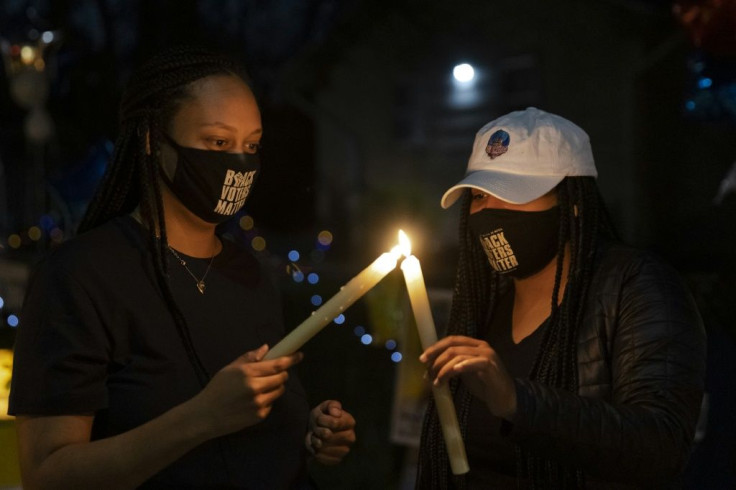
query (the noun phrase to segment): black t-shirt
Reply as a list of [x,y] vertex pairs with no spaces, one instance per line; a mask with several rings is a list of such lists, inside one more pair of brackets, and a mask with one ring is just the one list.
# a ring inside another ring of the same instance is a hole
[[[37,267],[29,286],[17,334],[9,413],[27,415],[95,414],[92,439],[114,436],[136,427],[193,397],[202,387],[170,313],[158,287],[144,229],[128,216],[113,220],[58,247]],[[272,346],[283,336],[282,313],[278,293],[258,261],[249,252],[224,238],[222,252],[215,257],[206,279],[206,294],[199,294],[195,280],[173,256],[169,257],[171,291],[187,321],[193,345],[207,370],[212,375],[244,353],[267,343]],[[278,399],[266,420],[245,430],[206,442],[188,453],[147,482],[146,487],[221,487],[267,489],[302,488],[306,486],[306,451],[303,442],[307,429],[309,406],[301,386],[293,374],[287,383],[287,392]],[[180,255],[195,275],[202,277],[210,260]]]
[[[502,419],[491,414],[486,405],[479,399],[472,397],[467,422],[466,448],[470,469],[466,480],[470,489],[493,488],[517,488],[515,446],[501,436],[500,432]],[[500,357],[512,378],[527,378],[534,362],[547,324],[546,321],[532,333],[517,344],[512,339],[512,317],[514,298],[514,290],[511,286],[508,291],[499,296],[491,318],[484,332],[480,333],[479,337],[487,341]]]

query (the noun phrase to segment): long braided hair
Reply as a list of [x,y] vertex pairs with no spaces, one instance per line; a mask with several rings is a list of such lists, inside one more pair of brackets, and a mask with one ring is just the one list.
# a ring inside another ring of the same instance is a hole
[[[577,357],[577,335],[593,270],[594,256],[601,237],[616,238],[616,233],[593,178],[589,177],[567,177],[556,187],[560,214],[556,277],[551,300],[551,315],[528,378],[554,387],[577,393],[578,386]],[[467,189],[463,197],[459,229],[459,261],[447,334],[477,337],[478,331],[493,310],[499,292],[509,281],[493,271],[488,265],[487,258],[476,237],[472,236],[467,224],[472,195]],[[434,489],[465,488],[465,478],[451,475],[445,446],[434,402],[431,398],[422,431],[417,480],[417,489]],[[527,481],[532,488],[584,488],[584,478],[581,470],[563,467],[557,463],[537,456],[517,447],[517,486],[521,487],[522,481]],[[453,380],[452,385],[463,435],[467,432],[467,420],[472,396],[458,380]],[[559,303],[565,245],[569,243],[570,249],[569,273],[563,303]]]
[[186,351],[203,386],[208,381],[209,375],[194,349],[184,317],[174,299],[168,282],[167,239],[159,175],[161,134],[168,131],[181,103],[192,97],[191,88],[193,82],[214,75],[235,76],[248,83],[242,67],[232,59],[199,47],[179,46],[161,52],[142,65],[128,82],[120,104],[120,127],[112,159],[89,205],[78,229],[79,233],[92,229],[115,217],[130,213],[138,206],[143,226],[150,230],[148,246],[152,255],[158,285],[172,315]]

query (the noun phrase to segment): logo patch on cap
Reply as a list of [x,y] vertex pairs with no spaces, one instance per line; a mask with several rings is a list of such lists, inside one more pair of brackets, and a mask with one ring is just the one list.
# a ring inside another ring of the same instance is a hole
[[498,130],[491,135],[491,136],[486,147],[486,152],[491,159],[493,159],[507,152],[510,140],[510,136],[505,130]]

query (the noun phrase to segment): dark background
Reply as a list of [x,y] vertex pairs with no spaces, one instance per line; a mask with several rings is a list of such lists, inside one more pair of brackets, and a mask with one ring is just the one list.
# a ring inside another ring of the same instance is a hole
[[[727,178],[736,160],[736,1],[580,0],[413,1],[409,0],[130,0],[1,0],[0,37],[3,61],[0,79],[0,348],[11,348],[28,270],[46,250],[71,237],[113,148],[120,92],[133,67],[160,48],[179,42],[202,42],[235,55],[246,63],[264,116],[264,170],[244,211],[230,223],[227,233],[249,245],[272,266],[284,292],[286,325],[295,326],[313,310],[312,295],[327,297],[394,242],[397,227],[411,234],[429,286],[440,293],[453,286],[457,210],[443,211],[438,204],[443,191],[462,177],[476,130],[489,121],[511,110],[534,106],[565,116],[589,132],[599,172],[599,185],[625,241],[657,252],[681,271],[699,302],[709,335],[708,410],[688,475],[689,488],[734,488],[736,432],[728,414],[736,405],[733,383],[736,325],[734,274],[735,174]],[[394,362],[408,345],[406,328],[412,328],[399,275],[394,273],[346,313],[344,323],[331,326],[306,346],[300,374],[315,403],[327,397],[341,399],[358,420],[359,443],[341,467],[312,469],[323,488],[399,488],[413,477],[412,450],[389,438],[396,371],[406,360]],[[15,68],[22,46],[41,48],[43,62],[31,77]],[[473,85],[461,87],[452,81],[452,67],[461,62],[472,63],[477,75]],[[329,244],[316,241],[321,231],[331,232]],[[318,275],[314,284],[307,279],[310,272]]]

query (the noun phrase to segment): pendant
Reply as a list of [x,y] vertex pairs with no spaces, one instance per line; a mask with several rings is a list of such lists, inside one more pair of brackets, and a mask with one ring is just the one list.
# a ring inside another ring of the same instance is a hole
[[203,280],[201,280],[197,282],[197,288],[201,294],[204,294],[205,292],[205,284]]

